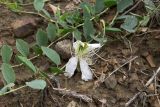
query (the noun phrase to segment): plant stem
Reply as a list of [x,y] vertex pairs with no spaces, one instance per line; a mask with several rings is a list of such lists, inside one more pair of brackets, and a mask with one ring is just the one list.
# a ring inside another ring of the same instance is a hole
[[112,26],[113,26],[116,19],[118,15],[118,11],[112,20],[109,25]]
[[16,91],[23,88],[28,87],[25,85],[20,87],[19,87],[15,89],[13,89],[9,91],[2,94],[0,94],[0,96],[2,96]]
[[57,22],[52,19],[46,17],[40,13],[33,12],[23,11],[19,10],[14,12],[27,14],[37,15],[49,21],[50,22],[56,23],[54,22]]
[[[103,14],[108,11],[109,8],[106,8],[105,10],[95,16],[90,19],[90,20],[94,20],[97,16],[101,16]],[[78,25],[74,28],[76,28],[80,27],[84,25],[84,23]]]

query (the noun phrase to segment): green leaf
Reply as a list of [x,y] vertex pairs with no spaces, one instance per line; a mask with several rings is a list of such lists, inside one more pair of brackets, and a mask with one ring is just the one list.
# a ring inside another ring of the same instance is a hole
[[36,34],[36,41],[39,46],[47,46],[48,42],[48,40],[47,33],[41,29],[38,29],[37,33]]
[[34,0],[34,5],[33,3],[35,10],[40,11],[43,9],[45,1],[44,3],[44,0]]
[[63,72],[60,68],[56,67],[52,67],[51,66],[50,71],[54,73],[54,75],[57,75]]
[[[105,6],[109,7],[108,8],[113,6],[117,4],[117,0],[104,0],[105,4]],[[102,0],[98,0],[100,1]]]
[[121,32],[121,30],[119,28],[107,27],[106,28],[106,32]]
[[43,90],[46,86],[46,82],[43,80],[32,80],[34,81],[26,82],[26,85],[34,89],[42,89]]
[[152,13],[153,10],[157,8],[156,7],[154,3],[153,4],[152,0],[145,0],[142,2],[144,2],[146,9],[149,13]]
[[13,53],[12,50],[12,48],[11,47],[7,45],[3,45],[1,50],[2,60],[4,63],[9,63]]
[[92,5],[91,7],[91,4],[87,2],[82,2],[80,5],[80,6],[83,10],[83,17],[84,19],[89,18],[91,18],[91,15],[94,14],[95,14],[95,7],[94,9]]
[[128,7],[132,5],[133,5],[133,0],[120,0],[117,5],[117,11],[121,13],[122,12]]
[[54,24],[50,23],[49,22],[47,29],[46,28],[47,34],[47,35],[50,41],[52,41],[56,38],[57,34],[57,28]]
[[59,54],[55,51],[47,47],[41,47],[44,54],[57,65],[61,64],[60,58]]
[[135,27],[136,27],[138,23],[138,19],[134,16],[128,16],[130,17],[126,18],[124,22],[121,26],[121,28],[122,28],[129,32],[135,32]]
[[4,94],[6,92],[8,92],[6,91],[15,85],[14,83],[10,83],[6,85],[1,89],[0,90],[0,96]]
[[34,72],[32,73],[36,73],[37,72],[36,68],[32,63],[30,60],[25,57],[21,56],[18,56],[18,59],[25,65],[30,69]]
[[100,13],[105,7],[104,2],[104,0],[96,0],[95,9],[96,13]]
[[132,15],[123,15],[118,17],[117,16],[116,20],[126,19],[127,18],[131,16]]
[[72,11],[65,14],[67,14],[66,19],[66,21],[70,24],[74,25],[75,23],[75,25],[82,22],[83,19],[81,18],[80,13],[78,10],[74,10],[76,11]]
[[140,25],[143,26],[147,26],[148,23],[150,19],[150,16],[145,16],[144,15],[143,20],[140,21]]
[[91,36],[92,39],[100,43],[101,44],[103,44],[107,42],[107,38],[101,37],[99,37]]
[[95,34],[95,30],[92,22],[90,19],[86,18],[84,22],[83,29],[84,35],[86,39],[86,40],[90,40],[90,36]]
[[3,62],[2,66],[1,70],[2,68],[2,72],[4,79],[7,83],[7,84],[12,83],[16,82],[15,81],[15,74],[13,69],[10,64],[4,63]]
[[41,49],[42,48],[37,45],[34,45],[32,48],[35,54],[38,55],[42,55],[43,53]]
[[51,17],[47,10],[43,9],[42,10],[42,11],[47,17],[51,19]]
[[17,39],[16,42],[16,47],[19,52],[24,56],[27,57],[29,54],[29,44],[23,40],[21,39]]
[[73,34],[76,40],[81,40],[82,36],[81,38],[82,33],[77,29],[74,31],[73,30]]
[[6,5],[10,10],[14,12],[18,12],[21,8],[18,4],[19,3],[15,2],[13,3],[6,3]]

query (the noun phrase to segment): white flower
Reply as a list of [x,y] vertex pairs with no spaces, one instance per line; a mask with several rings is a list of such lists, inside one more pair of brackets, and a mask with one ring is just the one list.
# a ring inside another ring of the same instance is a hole
[[88,63],[87,62],[88,58],[93,55],[94,55],[93,52],[96,49],[101,47],[101,45],[99,44],[89,44],[84,42],[78,41],[77,41],[73,43],[74,52],[74,56],[71,57],[66,65],[65,71],[64,75],[70,78],[71,77],[73,76],[78,64],[78,62],[79,62],[81,73],[82,71],[82,77],[81,75],[82,80],[89,81],[87,80],[91,80],[93,75]]

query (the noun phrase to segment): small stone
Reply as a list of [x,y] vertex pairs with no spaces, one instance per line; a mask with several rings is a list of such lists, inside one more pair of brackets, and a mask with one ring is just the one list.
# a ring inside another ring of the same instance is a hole
[[14,38],[6,38],[5,40],[9,45],[14,46],[16,42]]
[[123,49],[122,52],[123,55],[127,56],[131,54],[130,49]]
[[155,100],[152,104],[153,104],[152,107],[160,107],[160,105],[158,101],[159,100]]
[[135,92],[141,89],[142,89],[143,85],[138,82],[140,81],[133,81],[135,82],[132,81],[129,85],[129,87],[130,91]]
[[63,40],[59,42],[57,42],[57,44],[55,46],[55,50],[59,53],[62,59],[69,59],[71,57],[72,45],[72,44],[70,40]]
[[72,101],[66,106],[69,107],[79,107],[78,103],[74,101]]
[[104,83],[105,83],[106,87],[109,89],[114,89],[116,87],[117,83],[117,81],[114,74],[112,75],[107,79],[106,79]]
[[82,92],[83,91],[84,92],[88,90],[92,89],[92,88],[94,84],[94,83],[89,81],[87,82],[86,82],[83,84],[77,86],[78,89]]
[[154,92],[155,90],[154,84],[152,83],[151,83],[148,88],[148,89],[150,92]]
[[88,107],[97,107],[93,102],[92,103],[88,103]]
[[130,81],[135,81],[139,79],[137,73],[132,73],[130,79]]
[[37,18],[26,17],[22,17],[22,18],[14,20],[12,24],[11,22],[11,26],[13,30],[15,37],[22,38],[33,34],[36,29],[37,25],[39,21],[40,20],[35,19]]

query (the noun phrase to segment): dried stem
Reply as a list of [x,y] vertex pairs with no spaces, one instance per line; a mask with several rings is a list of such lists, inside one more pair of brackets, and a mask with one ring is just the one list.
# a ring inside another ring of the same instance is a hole
[[106,79],[105,77],[105,81],[107,79],[116,72],[121,68],[127,64],[131,62],[137,58],[139,57],[137,56],[134,57],[123,64],[118,68],[116,69],[111,73],[109,75]]
[[[157,75],[160,71],[160,66],[155,73],[153,75],[147,82],[145,85],[144,89],[146,89],[152,82]],[[143,91],[136,93],[125,105],[125,107],[127,107],[140,95]]]

